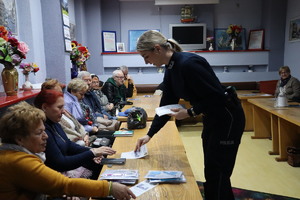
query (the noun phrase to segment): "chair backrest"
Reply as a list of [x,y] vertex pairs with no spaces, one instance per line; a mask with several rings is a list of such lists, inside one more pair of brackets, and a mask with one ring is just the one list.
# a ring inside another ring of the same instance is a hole
[[260,81],[259,84],[259,88],[260,92],[274,95],[275,93],[276,87],[276,83],[277,85],[278,80],[270,80],[268,81]]

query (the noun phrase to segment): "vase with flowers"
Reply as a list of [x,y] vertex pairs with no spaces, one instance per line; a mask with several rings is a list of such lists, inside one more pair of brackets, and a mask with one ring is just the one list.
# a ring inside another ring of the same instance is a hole
[[29,75],[30,73],[34,73],[35,76],[35,73],[39,71],[39,66],[38,68],[37,64],[33,63],[21,63],[19,68],[24,70],[21,72],[23,73],[25,77],[25,81],[23,85],[22,86],[22,87],[24,91],[28,91],[32,90],[32,85],[29,80]]
[[207,37],[207,41],[209,44],[209,48],[208,49],[209,51],[213,51],[214,50],[213,47],[213,43],[214,37]]
[[78,69],[81,71],[85,71],[87,70],[86,65],[86,61],[90,58],[90,54],[88,48],[82,45],[76,41],[72,41],[71,44],[72,46],[72,50],[70,54],[70,59],[72,63],[71,74],[71,78],[73,78],[77,77],[78,73]]
[[235,25],[231,24],[231,26],[230,24],[226,31],[227,33],[230,37],[230,42],[229,46],[230,46],[233,51],[237,45],[241,43],[241,41],[240,34],[242,30],[242,26],[240,25]]
[[7,96],[12,96],[17,95],[18,87],[18,73],[14,66],[16,66],[20,65],[21,61],[26,58],[26,55],[29,50],[27,44],[21,41],[19,41],[14,37],[12,35],[4,26],[0,26],[0,63],[4,65],[4,68],[1,74],[2,78],[2,80],[5,92]]

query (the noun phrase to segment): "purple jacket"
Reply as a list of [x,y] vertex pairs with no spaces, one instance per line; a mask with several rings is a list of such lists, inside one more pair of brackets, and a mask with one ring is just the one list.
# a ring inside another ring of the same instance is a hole
[[74,116],[84,127],[86,132],[90,132],[91,131],[93,127],[87,124],[88,122],[83,114],[83,112],[77,97],[73,95],[67,91],[64,94],[64,99],[65,103],[64,108]]

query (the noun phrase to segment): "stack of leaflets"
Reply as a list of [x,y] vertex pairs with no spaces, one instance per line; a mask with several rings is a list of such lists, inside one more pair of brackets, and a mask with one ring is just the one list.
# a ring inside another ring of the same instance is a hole
[[105,180],[118,182],[124,184],[135,184],[139,177],[139,175],[138,170],[120,169],[112,170],[114,169],[107,169],[101,174],[100,179],[101,180]]
[[186,180],[184,176],[182,171],[156,171],[150,170],[145,177],[146,178],[149,180],[149,183],[181,183],[186,182]]
[[113,135],[116,137],[131,136],[133,136],[134,131],[132,130],[118,130],[120,131],[115,131]]

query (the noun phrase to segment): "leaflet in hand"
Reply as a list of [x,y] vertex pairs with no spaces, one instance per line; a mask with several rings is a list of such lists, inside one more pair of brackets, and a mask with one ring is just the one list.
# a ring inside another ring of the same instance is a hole
[[173,114],[176,112],[171,111],[171,109],[178,108],[183,108],[183,106],[179,104],[170,104],[172,105],[168,105],[156,108],[155,111],[158,116],[169,115],[169,114]]
[[148,155],[148,153],[147,148],[145,143],[144,146],[143,144],[140,148],[140,151],[136,152],[132,151],[128,152],[124,152],[121,154],[121,158],[132,159],[136,159],[144,157],[147,155]]

